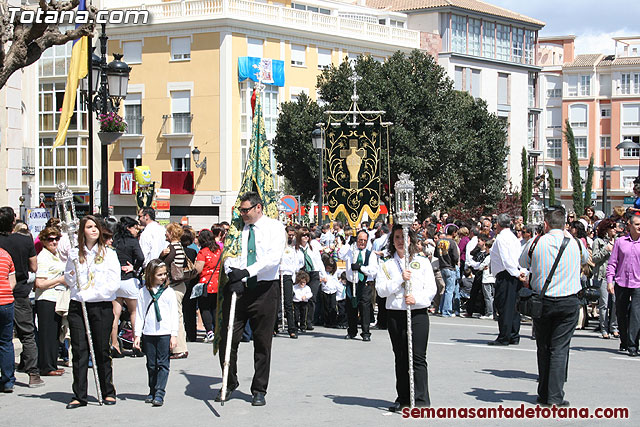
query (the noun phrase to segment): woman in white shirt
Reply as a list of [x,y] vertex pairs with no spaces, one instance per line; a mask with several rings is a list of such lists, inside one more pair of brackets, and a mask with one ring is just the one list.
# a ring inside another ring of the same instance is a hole
[[306,330],[313,330],[313,321],[315,317],[316,306],[320,296],[321,281],[326,282],[324,265],[321,258],[320,245],[317,241],[313,240],[310,230],[306,227],[301,227],[298,232],[296,238],[296,253],[303,270],[309,274],[310,278],[308,285],[312,291],[313,297],[310,299],[306,325]]
[[67,406],[68,410],[87,405],[87,376],[89,357],[89,351],[81,305],[81,301],[85,301],[91,331],[96,363],[103,400],[105,405],[114,405],[116,392],[112,382],[112,370],[109,340],[114,317],[112,303],[120,286],[120,263],[114,250],[105,246],[103,233],[95,217],[87,214],[80,222],[78,234],[78,247],[70,249],[65,271],[66,282],[71,291],[71,299],[68,316],[72,348],[73,366],[73,399]]
[[57,359],[59,348],[59,334],[62,318],[55,310],[59,296],[66,290],[65,277],[64,279],[65,263],[59,257],[57,252],[58,244],[61,238],[61,231],[56,227],[46,227],[39,234],[39,239],[43,246],[43,250],[37,256],[38,265],[35,283],[35,302],[38,320],[38,366],[41,376],[60,376],[66,371],[57,368]]
[[[411,230],[409,232],[410,243],[409,248],[410,268],[405,270],[405,255],[402,227],[395,223],[392,230],[388,248],[390,258],[384,262],[380,262],[376,283],[376,290],[381,297],[386,297],[386,304],[388,319],[388,329],[395,357],[396,386],[397,398],[389,410],[395,413],[410,404],[407,328],[406,305],[411,306],[413,343],[413,363],[415,390],[415,402],[417,407],[430,407],[426,356],[429,328],[428,308],[436,292],[436,285],[431,262],[418,253],[416,233]],[[412,294],[405,294],[405,283],[411,281]]]

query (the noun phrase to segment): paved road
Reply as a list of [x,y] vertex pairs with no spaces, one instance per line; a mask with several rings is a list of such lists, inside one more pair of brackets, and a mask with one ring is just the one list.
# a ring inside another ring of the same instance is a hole
[[[144,359],[125,358],[114,360],[115,385],[118,392],[117,406],[98,407],[96,403],[71,411],[64,409],[71,396],[71,372],[61,377],[46,378],[46,386],[35,389],[26,388],[26,374],[18,374],[16,393],[0,396],[0,417],[13,426],[56,425],[101,425],[172,426],[213,424],[241,426],[338,425],[395,425],[434,422],[426,420],[404,420],[400,415],[387,413],[386,409],[395,398],[392,350],[386,331],[373,331],[372,343],[343,340],[344,331],[318,328],[296,341],[282,335],[274,340],[270,387],[265,408],[250,407],[250,387],[252,372],[252,344],[241,344],[239,359],[240,391],[223,407],[212,401],[222,380],[218,360],[213,358],[210,344],[189,343],[189,359],[172,361],[165,406],[155,409],[143,403],[147,389]],[[528,409],[534,407],[536,395],[536,363],[535,342],[528,339],[531,327],[523,325],[523,338],[519,346],[491,347],[485,344],[496,336],[497,324],[490,320],[432,317],[428,355],[431,400],[434,407],[519,407],[523,402]],[[640,358],[633,359],[617,352],[618,341],[601,339],[592,331],[577,331],[572,343],[569,380],[565,388],[566,398],[577,407],[621,406],[630,408],[632,422],[640,416],[637,387],[640,382]],[[601,420],[562,421],[553,425],[604,425]],[[474,425],[513,425],[514,421],[476,420]],[[440,420],[439,425],[468,425],[468,420]],[[549,426],[552,421],[529,421]],[[91,377],[89,395],[95,395]]]

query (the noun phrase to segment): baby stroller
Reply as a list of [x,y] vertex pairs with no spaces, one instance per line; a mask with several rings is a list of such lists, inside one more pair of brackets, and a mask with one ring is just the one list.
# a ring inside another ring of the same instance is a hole
[[144,355],[141,352],[133,348],[134,336],[134,332],[130,321],[131,315],[124,304],[122,311],[118,328],[118,342],[123,356],[140,357]]

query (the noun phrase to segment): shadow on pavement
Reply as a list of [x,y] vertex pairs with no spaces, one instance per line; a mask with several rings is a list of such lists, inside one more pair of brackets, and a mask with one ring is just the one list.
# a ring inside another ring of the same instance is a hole
[[[485,344],[485,345],[490,341],[494,341],[491,339],[468,339],[450,338],[450,341],[459,342],[457,343],[476,344]],[[493,334],[491,335],[495,336],[498,334]]]
[[474,397],[478,400],[485,402],[495,403],[514,402],[535,403],[537,396],[528,394],[527,392],[505,391],[489,389],[476,388],[472,388],[472,391],[466,392],[464,394]]
[[[216,417],[220,417],[220,415],[215,409],[212,404],[213,401],[217,392],[212,389],[211,386],[221,382],[221,379],[217,377],[213,377],[190,374],[181,369],[180,374],[184,376],[188,381],[185,391],[185,395],[204,402],[209,409]],[[234,393],[236,397],[238,392]]]
[[123,393],[119,393],[117,396],[118,400],[129,400],[140,401],[144,401],[147,396],[146,394],[141,394]]
[[[26,394],[20,393],[19,396],[30,398],[36,398],[58,402],[66,404],[70,402],[73,398],[73,393],[65,392],[49,392],[42,394]],[[89,400],[95,400],[97,403],[97,400],[93,399],[89,395]]]
[[489,374],[500,378],[519,379],[523,379],[536,381],[539,375],[517,370],[508,370],[488,369],[484,369],[480,372]]
[[323,396],[327,398],[332,399],[335,404],[357,406],[367,407],[374,408],[386,411],[394,403],[385,400],[365,398],[357,396],[348,396],[326,395]]
[[628,354],[625,352],[621,352],[617,349],[613,348],[593,347],[573,346],[572,346],[570,348],[571,351],[576,351],[580,352],[587,351],[593,351],[604,352],[619,355],[624,355]]

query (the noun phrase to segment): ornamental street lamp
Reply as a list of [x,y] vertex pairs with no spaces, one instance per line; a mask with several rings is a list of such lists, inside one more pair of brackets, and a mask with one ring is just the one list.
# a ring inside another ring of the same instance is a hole
[[635,178],[634,183],[640,183],[640,143],[637,143],[628,138],[619,143],[616,147],[617,150],[634,150],[632,149],[638,150],[639,157],[638,176]]
[[201,168],[204,173],[206,174],[207,168],[207,158],[205,157],[202,162],[199,162],[201,151],[196,147],[192,150],[192,154],[195,165],[197,168]]
[[322,131],[317,128],[312,131],[312,142],[314,149],[319,150],[319,172],[318,195],[318,219],[317,224],[322,225],[323,194],[323,154],[325,146]]
[[[100,44],[100,57],[90,52],[88,76],[89,84],[83,81],[82,90],[87,92],[85,99],[88,109],[88,125],[89,137],[88,146],[89,168],[90,213],[93,213],[94,200],[93,179],[93,112],[100,114],[106,114],[112,112],[118,113],[121,101],[126,98],[129,77],[131,69],[122,59],[123,55],[119,54],[113,54],[114,60],[107,64],[107,45],[106,24],[102,23],[101,27]],[[101,213],[105,217],[109,215],[108,206],[108,145],[116,140],[102,139],[100,159],[101,169],[100,191]],[[89,49],[93,50],[90,42]]]

